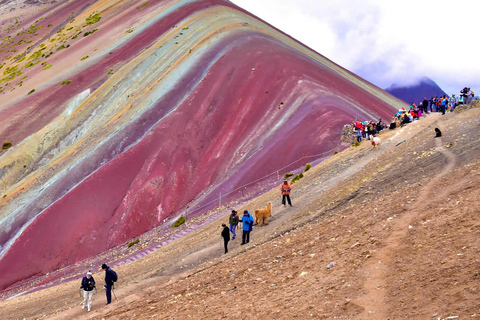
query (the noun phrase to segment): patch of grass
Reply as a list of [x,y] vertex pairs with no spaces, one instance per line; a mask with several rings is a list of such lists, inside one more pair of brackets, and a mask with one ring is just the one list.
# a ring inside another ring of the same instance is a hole
[[51,68],[52,66],[53,65],[50,64],[46,65],[43,69],[43,70],[47,70]]
[[61,85],[67,85],[72,83],[72,81],[70,80],[65,80],[63,81],[62,81]]
[[90,16],[86,18],[86,26],[92,25],[100,21],[101,19],[100,13],[96,12],[90,14]]
[[133,29],[129,29],[124,32],[126,33],[133,33],[134,30]]
[[85,56],[81,58],[81,62],[82,61],[89,58],[89,56]]
[[186,221],[185,217],[184,216],[180,216],[175,222],[174,225],[171,226],[171,228],[176,228],[185,223]]
[[309,163],[307,163],[305,168],[304,172],[307,172],[310,168],[311,170],[311,164]]
[[25,66],[25,68],[29,68],[39,63],[41,61],[39,60],[33,62],[32,61],[28,62]]
[[294,183],[302,178],[303,178],[303,173],[301,173],[297,175],[291,180],[291,184],[295,184]]
[[29,95],[35,92],[35,89],[33,89],[26,94]]
[[65,46],[65,45],[62,44],[61,46],[56,49],[56,51],[57,51],[68,48],[71,46],[69,44]]
[[84,33],[84,37],[85,37],[96,32],[97,30],[98,32],[98,29],[94,29],[90,31]]
[[287,179],[293,176],[293,173],[286,173],[284,177],[284,179]]
[[146,2],[145,3],[141,5],[136,7],[136,9],[141,9],[141,8],[146,6],[150,3]]
[[130,242],[127,242],[128,249],[129,248],[130,248],[134,245],[139,243],[141,241],[138,239],[135,240]]
[[111,70],[106,74],[110,75],[113,75],[113,70]]
[[6,150],[10,148],[12,145],[12,143],[10,142],[5,142],[4,144],[3,142],[2,149],[2,150]]

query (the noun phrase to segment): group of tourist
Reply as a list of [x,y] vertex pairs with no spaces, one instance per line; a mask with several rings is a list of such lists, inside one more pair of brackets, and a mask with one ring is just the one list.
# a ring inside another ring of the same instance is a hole
[[385,128],[384,124],[381,118],[376,122],[371,120],[362,122],[358,121],[358,120],[354,122],[352,126],[356,136],[356,141],[361,143],[362,139],[369,139]]

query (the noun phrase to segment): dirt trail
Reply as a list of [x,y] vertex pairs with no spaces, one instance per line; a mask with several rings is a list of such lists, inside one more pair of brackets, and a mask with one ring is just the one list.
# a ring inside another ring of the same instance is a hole
[[412,220],[421,215],[423,210],[433,203],[441,201],[444,197],[443,193],[434,192],[437,185],[440,180],[454,169],[456,161],[456,156],[442,145],[442,138],[436,139],[436,149],[446,157],[448,162],[428,184],[424,186],[413,203],[406,208],[405,213],[401,217],[393,219],[392,231],[389,237],[385,240],[386,245],[375,253],[365,265],[364,272],[364,286],[365,294],[355,302],[364,308],[364,312],[358,318],[363,319],[383,320],[388,319],[389,307],[385,300],[388,293],[388,289],[386,285],[388,276],[395,273],[394,264],[398,248],[402,246],[404,240],[408,235],[411,225]]
[[[228,255],[223,255],[223,244],[219,237],[221,223],[227,221],[227,215],[206,225],[186,236],[182,237],[138,260],[119,267],[116,271],[122,273],[122,285],[116,293],[119,299],[115,304],[115,309],[150,299],[151,295],[168,288],[174,283],[190,279],[195,274],[234,259],[238,259],[244,253],[254,254],[260,250],[261,245],[276,237],[313,220],[318,220],[321,209],[318,201],[330,192],[325,191],[348,179],[368,166],[370,162],[395,149],[398,144],[410,139],[438,120],[441,115],[433,114],[398,130],[384,132],[380,149],[373,150],[368,143],[358,148],[352,148],[341,154],[338,159],[334,157],[325,161],[326,166],[330,161],[332,168],[326,173],[316,174],[317,168],[313,168],[299,183],[294,185],[292,199],[294,207],[283,207],[280,203],[279,190],[276,188],[236,210],[243,210],[246,206],[253,214],[253,209],[264,207],[267,201],[273,201],[273,215],[269,220],[269,226],[255,228],[250,245],[240,247],[241,229],[238,230],[237,239],[230,242]],[[380,292],[378,287],[382,288],[384,279],[383,274],[388,269],[376,269],[377,265],[370,262],[389,259],[388,252],[396,247],[405,236],[409,222],[422,209],[418,209],[409,211],[400,219],[396,220],[396,228],[389,239],[387,244],[391,249],[385,248],[373,254],[367,267],[372,276],[366,275],[366,279],[373,277],[372,281],[367,281],[365,298],[357,304],[375,313],[367,313],[369,319],[386,317],[377,316],[387,311],[378,309],[381,304],[373,302],[383,299],[384,292]],[[85,311],[65,300],[61,307],[58,302],[55,319],[85,319]],[[453,166],[455,161],[454,156],[441,146],[441,140],[437,140],[437,148],[450,159],[447,167],[423,189],[421,197],[414,203],[424,203],[429,196],[435,182]],[[104,307],[104,292],[100,290],[94,300],[93,311],[89,314],[89,318],[110,315],[114,312],[111,306]],[[49,291],[65,290],[73,285],[67,284]],[[43,312],[50,320],[52,309]],[[103,275],[98,275],[97,282],[102,283]],[[31,297],[40,297],[45,294],[40,292]],[[61,301],[54,292],[53,300]],[[32,310],[39,307],[32,303]],[[35,298],[25,297],[26,300]],[[146,279],[137,281],[133,279]]]

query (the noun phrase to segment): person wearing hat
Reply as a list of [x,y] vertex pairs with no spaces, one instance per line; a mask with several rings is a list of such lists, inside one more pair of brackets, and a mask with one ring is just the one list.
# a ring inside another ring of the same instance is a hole
[[229,220],[230,228],[231,233],[232,231],[232,240],[234,240],[236,236],[236,229],[238,228],[239,218],[237,212],[238,211],[232,210]]
[[228,243],[230,240],[230,231],[226,224],[222,224],[223,230],[222,228],[221,236],[223,237],[224,241],[225,254],[228,253]]
[[242,220],[242,226],[243,232],[242,237],[242,241],[241,245],[243,245],[247,243],[249,243],[250,237],[250,232],[252,231],[253,225],[254,220],[252,215],[246,210],[245,209],[241,222]]
[[82,307],[83,310],[87,306],[89,312],[91,310],[91,306],[93,295],[93,291],[95,288],[95,281],[92,275],[92,271],[88,271],[84,277],[83,276],[82,282],[80,288],[83,289],[84,293],[83,298],[84,296]]
[[114,282],[116,282],[118,278],[117,274],[107,265],[105,263],[103,264],[102,265],[102,269],[105,270],[105,284],[104,288],[106,291],[107,305],[111,303],[111,295],[112,289],[114,285]]
[[285,207],[286,205],[286,200],[287,200],[289,205],[292,206],[290,197],[291,187],[288,183],[287,179],[284,179],[283,183],[281,187],[282,197],[282,203]]

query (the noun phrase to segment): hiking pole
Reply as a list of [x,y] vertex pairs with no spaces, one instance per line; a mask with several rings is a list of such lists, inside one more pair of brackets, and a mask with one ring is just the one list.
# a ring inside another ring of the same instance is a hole
[[112,292],[115,298],[115,300],[117,300],[116,293],[115,295],[114,288],[114,284],[112,287]]

